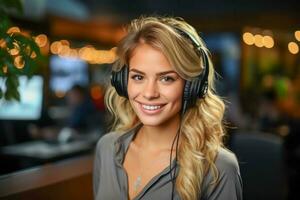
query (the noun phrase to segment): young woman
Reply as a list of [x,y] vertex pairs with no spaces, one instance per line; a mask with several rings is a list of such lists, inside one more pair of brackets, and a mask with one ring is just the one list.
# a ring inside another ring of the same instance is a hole
[[214,71],[207,49],[195,30],[182,19],[176,18],[144,17],[132,21],[128,28],[128,33],[119,44],[117,50],[118,59],[113,67],[112,80],[112,86],[106,92],[106,104],[114,117],[113,131],[101,138],[97,145],[96,151],[94,173],[94,191],[95,199],[155,199],[164,200],[174,199],[193,200],[197,199],[220,200],[229,200],[242,199],[242,184],[238,165],[235,155],[223,147],[222,141],[224,134],[222,122],[225,107],[223,101],[214,93]]

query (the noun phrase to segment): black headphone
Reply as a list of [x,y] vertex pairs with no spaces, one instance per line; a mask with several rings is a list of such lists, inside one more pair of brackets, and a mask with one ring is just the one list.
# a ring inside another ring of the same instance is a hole
[[[181,35],[191,41],[198,55],[202,58],[203,68],[203,72],[199,75],[193,80],[186,80],[183,92],[183,104],[181,112],[183,114],[191,107],[195,105],[198,98],[204,98],[207,92],[208,88],[209,63],[208,58],[206,52],[202,48],[199,42],[190,34],[175,26],[176,31]],[[128,73],[129,67],[125,65],[118,71],[112,71],[111,80],[111,84],[116,90],[119,95],[128,98],[127,86],[128,80]]]

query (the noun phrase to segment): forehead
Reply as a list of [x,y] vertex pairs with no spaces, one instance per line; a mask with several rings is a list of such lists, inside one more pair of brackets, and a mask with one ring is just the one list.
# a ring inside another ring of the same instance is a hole
[[174,70],[166,56],[159,50],[154,48],[148,44],[142,43],[137,46],[132,53],[132,54],[129,60],[129,69],[137,69],[144,72],[145,73],[158,73],[163,71],[167,71]]

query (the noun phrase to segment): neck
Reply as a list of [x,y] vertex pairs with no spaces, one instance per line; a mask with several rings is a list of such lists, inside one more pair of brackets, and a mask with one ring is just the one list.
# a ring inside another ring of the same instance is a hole
[[[162,125],[158,126],[151,126],[143,125],[139,131],[136,137],[135,142],[138,146],[142,147],[145,150],[151,150],[155,151],[160,150],[171,150],[171,147],[174,139],[179,128],[180,122],[180,116],[177,117],[167,122]],[[174,144],[173,149],[174,150],[176,144]]]

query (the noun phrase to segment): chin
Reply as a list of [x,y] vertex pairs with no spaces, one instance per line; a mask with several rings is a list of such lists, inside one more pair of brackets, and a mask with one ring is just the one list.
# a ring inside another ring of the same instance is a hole
[[169,111],[165,117],[162,112],[160,115],[150,116],[146,116],[142,114],[137,114],[138,117],[142,124],[146,126],[162,126],[166,125],[170,122],[175,119],[178,114],[178,112],[170,113]]
[[162,126],[164,123],[164,121],[155,119],[149,119],[139,118],[142,124],[146,126],[150,126],[154,127],[157,126]]

